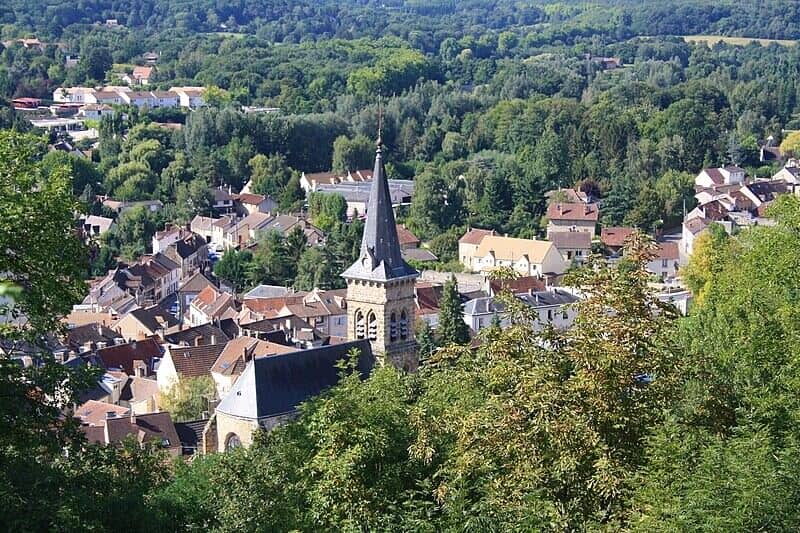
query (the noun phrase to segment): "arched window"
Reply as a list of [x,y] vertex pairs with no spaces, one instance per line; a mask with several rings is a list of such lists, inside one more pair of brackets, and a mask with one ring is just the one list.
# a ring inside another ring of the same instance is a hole
[[241,442],[239,437],[235,433],[231,433],[226,437],[225,444],[225,450],[228,451],[241,447]]
[[364,316],[361,310],[357,310],[354,314],[355,326],[355,335],[356,339],[364,339],[366,336],[366,328],[365,323]]
[[401,311],[399,327],[400,333],[400,338],[405,341],[409,335],[409,329],[407,313],[406,313],[405,309]]
[[390,318],[390,342],[395,342],[398,337],[398,329],[397,316],[395,312],[392,312]]
[[370,311],[367,317],[367,335],[369,340],[373,341],[377,340],[377,320],[376,316],[374,312]]

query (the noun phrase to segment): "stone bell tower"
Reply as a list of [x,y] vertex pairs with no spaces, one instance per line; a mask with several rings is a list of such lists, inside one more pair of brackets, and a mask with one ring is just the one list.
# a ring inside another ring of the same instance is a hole
[[374,354],[384,356],[385,361],[407,370],[415,370],[419,364],[413,325],[415,310],[414,281],[420,274],[403,260],[399,243],[388,183],[382,158],[382,144],[379,137],[377,147],[371,189],[366,213],[367,217],[359,257],[342,275],[347,285],[348,340],[369,339]]

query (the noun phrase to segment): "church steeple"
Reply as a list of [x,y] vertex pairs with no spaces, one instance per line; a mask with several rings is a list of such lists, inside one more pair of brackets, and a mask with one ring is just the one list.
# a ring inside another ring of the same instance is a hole
[[384,167],[382,143],[379,135],[366,219],[359,258],[342,275],[347,281],[348,340],[369,339],[374,353],[384,355],[387,361],[399,367],[409,370],[415,370],[418,364],[417,347],[414,337],[413,322],[416,308],[414,292],[415,280],[420,274],[404,261],[401,253],[389,187]]
[[382,143],[379,135],[377,145],[373,177],[367,209],[367,217],[362,238],[361,251],[358,260],[343,273],[342,277],[381,281],[418,275],[417,271],[407,264],[402,257],[393,210],[391,196],[383,162]]

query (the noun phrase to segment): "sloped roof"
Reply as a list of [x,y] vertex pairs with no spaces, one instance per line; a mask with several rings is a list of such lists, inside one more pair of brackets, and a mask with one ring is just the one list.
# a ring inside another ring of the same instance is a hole
[[169,349],[172,361],[179,376],[183,378],[190,378],[206,376],[210,376],[210,370],[222,351],[226,347],[227,342],[210,345],[206,345],[195,347],[174,347]]
[[151,338],[140,341],[134,341],[129,343],[109,347],[97,350],[96,354],[107,369],[120,368],[124,370],[128,375],[134,375],[134,361],[142,361],[148,366],[148,370],[152,368],[152,359],[155,357],[160,357],[162,353],[160,344],[154,339]]
[[338,383],[340,370],[337,366],[338,362],[346,358],[351,349],[357,349],[360,353],[357,369],[363,379],[368,376],[375,364],[375,360],[368,340],[356,341],[272,356],[258,357],[251,361],[230,392],[217,407],[218,412],[245,418],[256,419],[290,413],[296,409],[299,405]]
[[419,238],[415,235],[402,224],[396,225],[399,243],[401,246],[408,245],[413,245],[418,246],[421,242]]
[[184,283],[178,290],[178,292],[189,293],[199,293],[207,287],[217,288],[206,276],[199,272],[197,272],[188,279]]
[[591,249],[592,234],[584,231],[565,231],[563,232],[551,232],[548,236],[549,240],[559,249]]
[[140,308],[132,311],[128,314],[133,317],[149,330],[153,333],[161,329],[166,329],[178,324],[178,320],[172,315],[160,306],[155,305],[148,308]]
[[[208,323],[193,327],[184,329],[176,329],[180,326],[172,327],[165,336],[164,340],[170,344],[194,346],[197,340],[201,339],[200,344],[214,344],[229,341],[229,337],[225,332],[213,324]],[[213,338],[217,342],[211,342]]]
[[485,257],[492,251],[496,258],[507,260],[518,260],[525,254],[532,263],[541,263],[549,251],[555,247],[553,243],[548,241],[513,238],[492,235],[488,235],[483,238],[478,248],[476,253],[478,257]]
[[166,448],[176,448],[180,446],[180,441],[170,414],[166,412],[161,412],[134,416],[134,420],[129,416],[109,419],[105,421],[108,432],[108,440],[107,444],[120,442],[129,436],[133,436],[140,443],[154,441]]
[[494,235],[494,230],[489,230],[476,228],[472,228],[459,239],[459,243],[466,244],[479,245],[485,236]]
[[625,240],[637,229],[629,227],[605,227],[601,229],[601,241],[605,246],[614,247],[622,247]]
[[527,276],[509,280],[490,280],[490,287],[492,294],[496,295],[506,288],[515,294],[533,291],[541,291],[546,290],[546,285],[541,278],[533,276]]
[[74,413],[74,417],[79,419],[82,424],[93,426],[102,426],[109,413],[115,413],[115,416],[121,416],[130,413],[128,408],[90,399],[78,407]]
[[228,375],[234,375],[239,374],[244,370],[246,363],[255,357],[288,353],[298,350],[295,348],[249,337],[239,337],[228,342],[211,368],[212,372]]
[[675,242],[662,242],[658,244],[657,260],[658,259],[678,260],[680,256],[678,244]]
[[559,202],[548,205],[547,216],[548,220],[591,222],[597,222],[599,215],[599,211],[596,204],[573,203],[562,203]]
[[93,323],[80,326],[70,329],[67,333],[66,338],[66,342],[69,346],[75,348],[90,343],[95,345],[100,342],[105,342],[111,344],[115,343],[115,339],[122,338],[120,334],[113,330],[99,323]]

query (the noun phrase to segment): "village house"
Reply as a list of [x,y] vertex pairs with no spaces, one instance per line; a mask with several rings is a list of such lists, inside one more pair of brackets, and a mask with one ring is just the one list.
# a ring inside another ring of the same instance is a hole
[[321,186],[330,186],[342,183],[363,183],[372,181],[372,170],[357,170],[359,171],[349,172],[344,176],[340,176],[333,172],[311,173],[307,174],[303,172],[300,179],[300,184],[307,196],[316,191]]
[[[171,346],[167,347],[156,371],[157,381],[160,393],[165,394],[170,392],[174,386],[178,385],[181,381],[189,379],[204,378],[212,379],[210,373],[212,367],[228,342],[218,342],[220,343],[188,347],[184,346]],[[209,401],[214,399],[209,397]]]
[[132,341],[142,340],[158,336],[162,338],[166,330],[178,324],[178,320],[161,307],[156,305],[150,307],[136,309],[126,314],[113,324],[112,328],[127,340]]
[[548,206],[547,215],[548,222],[547,229],[547,238],[551,239],[552,234],[557,232],[580,231],[594,235],[598,221],[599,215],[599,210],[597,204],[572,203],[565,203],[557,202],[552,203]]
[[636,230],[635,228],[627,227],[603,227],[601,231],[600,241],[604,248],[605,254],[608,256],[616,256],[620,255],[624,246],[625,242]]
[[84,100],[86,104],[93,104],[98,105],[102,104],[110,106],[111,105],[121,105],[126,103],[121,94],[127,94],[111,90],[101,90],[99,91],[95,91],[90,94],[85,95]]
[[156,364],[162,356],[161,344],[155,339],[150,338],[142,340],[135,340],[128,343],[111,346],[96,351],[96,355],[106,370],[123,372],[128,376],[135,376],[146,377],[154,374]]
[[745,171],[737,166],[726,166],[728,167],[709,168],[702,170],[695,179],[695,186],[703,188],[712,188],[724,185],[732,185],[745,183]]
[[464,266],[471,264],[472,258],[476,256],[478,248],[483,238],[488,235],[495,235],[494,230],[489,230],[474,228],[468,228],[468,230],[459,240],[458,249],[459,247],[459,260]]
[[203,97],[205,90],[203,87],[171,87],[169,91],[177,94],[179,99],[180,107],[189,108],[193,109],[205,106],[205,103]]
[[177,108],[180,104],[179,97],[176,93],[168,91],[152,91],[153,103],[153,108]]
[[488,272],[499,267],[509,267],[526,276],[562,275],[568,266],[553,243],[548,241],[511,238],[489,234],[483,236],[476,250],[470,254],[472,245],[466,245],[463,249],[462,263],[466,269],[475,272]]
[[141,446],[150,443],[154,443],[172,456],[177,456],[181,455],[182,450],[180,441],[170,414],[165,412],[140,415],[131,414],[129,415],[117,416],[116,412],[109,411],[108,415],[101,426],[82,425],[81,428],[88,441],[105,445],[116,445],[131,437]]
[[149,92],[131,91],[133,92],[121,93],[120,94],[122,101],[125,104],[134,106],[140,109],[146,107],[151,109],[155,107],[155,99],[151,93]]
[[224,398],[230,391],[234,383],[243,372],[250,361],[255,357],[268,356],[297,352],[296,348],[254,338],[248,337],[239,337],[227,343],[218,357],[215,361],[210,370],[211,375],[216,385],[218,398]]
[[119,333],[107,326],[101,323],[92,323],[79,326],[75,326],[70,328],[65,335],[64,342],[69,349],[86,353],[95,351],[106,347],[124,343],[125,339]]
[[663,280],[676,278],[680,267],[680,249],[677,242],[660,242],[658,245],[657,255],[647,265],[647,270],[651,273]]
[[83,235],[86,240],[98,238],[114,227],[115,223],[113,219],[105,217],[93,215],[89,215],[87,216],[81,216],[79,220]]
[[278,312],[278,316],[292,315],[302,319],[324,334],[332,337],[347,338],[347,315],[345,299],[346,293],[345,289],[324,291],[317,288],[304,295],[295,295],[285,298],[286,302],[282,309]]
[[229,293],[220,291],[212,287],[205,287],[191,302],[189,306],[189,325],[194,326],[219,321],[230,318],[236,318],[238,313],[234,297]]
[[87,119],[98,120],[106,116],[110,116],[114,114],[114,110],[110,105],[104,104],[85,104],[78,110],[78,116]]
[[[566,329],[571,327],[577,315],[577,311],[573,305],[579,301],[577,296],[563,289],[553,288],[554,289],[515,294],[516,297],[536,312],[536,320],[535,327],[538,331],[548,325],[560,329]],[[491,325],[496,316],[503,328],[509,324],[508,318],[504,316],[504,306],[493,297],[481,297],[467,301],[464,305],[463,312],[465,321],[473,331],[477,332]]]
[[257,213],[269,213],[278,210],[278,203],[269,196],[247,193],[243,193],[232,196],[238,211],[245,216]]
[[188,314],[190,304],[202,291],[208,287],[216,290],[216,285],[201,272],[197,272],[187,279],[184,279],[178,290],[178,317],[182,324]]
[[550,240],[555,246],[564,260],[569,264],[581,264],[588,258],[591,253],[592,234],[582,231],[558,231],[552,232],[549,236]]
[[122,80],[129,85],[148,85],[155,70],[154,66],[135,66],[132,72],[123,76]]
[[177,263],[180,267],[180,275],[181,279],[187,278],[198,272],[202,271],[207,265],[209,261],[208,256],[208,248],[206,240],[202,237],[193,233],[187,233],[181,238],[167,246],[163,253],[169,258]]
[[201,346],[207,344],[215,344],[228,341],[239,336],[239,328],[234,319],[226,319],[216,324],[208,323],[193,327],[183,327],[182,323],[167,330],[164,336],[164,343],[171,346]]

